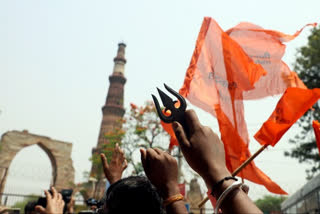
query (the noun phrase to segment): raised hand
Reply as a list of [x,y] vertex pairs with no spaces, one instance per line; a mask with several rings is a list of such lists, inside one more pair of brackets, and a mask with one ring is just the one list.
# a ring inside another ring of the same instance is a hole
[[173,124],[173,128],[174,130],[183,154],[189,165],[204,179],[206,183],[209,188],[214,184],[220,180],[227,176],[231,176],[231,174],[228,170],[225,163],[225,155],[224,146],[217,135],[208,127],[201,125],[199,120],[197,116],[193,110],[187,110],[185,113],[186,124],[188,127],[189,132],[188,135],[185,133],[183,127],[179,123],[175,122]]
[[41,205],[37,205],[35,208],[36,211],[42,214],[63,214],[63,211],[65,203],[62,198],[62,195],[59,193],[57,191],[54,187],[51,187],[52,195],[46,190],[44,191],[45,193],[46,198],[47,202],[46,208],[42,207]]
[[121,149],[120,148],[118,144],[116,144],[116,146],[112,156],[112,158],[109,164],[108,163],[106,156],[104,154],[100,154],[101,159],[104,172],[105,176],[109,182],[111,184],[121,179],[123,171],[127,168],[127,161],[125,158],[123,150]]
[[[217,135],[208,127],[202,126],[199,121],[198,118],[193,110],[189,110],[185,112],[185,117],[188,133],[186,134],[182,126],[176,122],[173,123],[173,127],[181,149],[188,163],[205,181],[208,189],[212,189],[215,184],[222,179],[231,175],[226,166],[224,146]],[[236,189],[223,201],[220,207],[224,213],[240,214],[241,213],[262,213],[248,197],[246,193],[240,189]],[[219,187],[212,192],[217,198],[235,181],[232,180],[226,180]]]
[[[153,149],[150,148],[146,150],[140,149],[142,165],[147,176],[151,182],[158,190],[161,196],[165,200],[171,197],[174,197],[180,193],[178,185],[178,167],[177,162],[174,157],[163,151],[157,148]],[[167,214],[178,214],[176,213],[183,214],[188,213],[184,204],[183,200],[179,200],[168,204],[166,207]]]
[[142,164],[147,177],[148,177],[152,184],[156,186],[159,191],[161,196],[165,198],[179,193],[178,182],[178,167],[177,162],[174,157],[163,151],[157,148],[153,149],[150,148],[146,150],[140,148],[141,158]]

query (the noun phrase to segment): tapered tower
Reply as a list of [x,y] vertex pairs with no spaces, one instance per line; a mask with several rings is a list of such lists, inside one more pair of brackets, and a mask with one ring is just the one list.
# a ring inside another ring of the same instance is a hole
[[[119,120],[121,120],[125,112],[123,105],[124,97],[124,84],[126,83],[126,79],[124,75],[124,70],[126,62],[125,55],[125,51],[126,45],[123,43],[119,43],[116,57],[114,59],[114,65],[112,74],[109,77],[109,82],[110,82],[108,91],[105,103],[102,109],[102,120],[101,122],[97,145],[96,147],[92,149],[92,153],[100,153],[100,149],[103,145],[108,144],[108,140],[105,137],[105,133],[113,131],[115,128],[119,128]],[[92,166],[91,173],[90,172],[91,178],[95,184],[95,188],[92,190],[91,197],[100,198],[104,191],[105,183],[103,180],[99,180],[95,181],[94,179],[100,177],[104,178],[104,175],[98,175],[98,173],[103,173],[98,171],[96,167]]]
[[111,131],[119,125],[118,122],[123,116],[125,112],[123,105],[124,97],[124,85],[126,81],[124,74],[124,68],[126,63],[125,54],[125,49],[126,45],[123,43],[119,43],[118,46],[117,56],[114,59],[114,66],[112,75],[109,76],[109,80],[110,84],[105,104],[102,108],[102,112],[103,116],[101,124],[100,129],[98,140],[97,148],[107,142],[104,136],[106,132]]

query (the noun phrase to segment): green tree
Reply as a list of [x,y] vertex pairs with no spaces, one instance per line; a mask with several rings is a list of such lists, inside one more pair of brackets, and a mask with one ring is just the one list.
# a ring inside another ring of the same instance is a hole
[[[312,109],[302,116],[298,123],[301,130],[294,138],[289,140],[289,142],[296,145],[291,151],[286,151],[285,154],[287,156],[298,159],[300,163],[304,162],[310,164],[310,168],[306,170],[307,175],[307,179],[311,179],[314,175],[314,174],[320,170],[320,158],[318,150],[316,144],[312,126],[312,121],[316,120],[320,121],[320,115],[319,102],[317,102]],[[308,38],[308,42],[306,46],[301,47],[298,51],[296,61],[294,68],[298,74],[301,79],[309,89],[318,88],[320,87],[320,26],[319,26],[311,31],[311,34]]]
[[128,163],[133,168],[132,173],[137,175],[143,173],[143,168],[139,158],[135,157],[140,157],[139,152],[139,148],[159,148],[163,150],[167,149],[169,144],[169,136],[162,127],[153,102],[149,101],[143,106],[138,107],[134,104],[130,104],[130,109],[125,116],[123,121],[122,128],[125,133],[122,139],[122,148],[124,149]]
[[159,148],[164,149],[168,147],[169,137],[162,127],[155,108],[152,102],[147,102],[144,106],[139,107],[134,104],[130,104],[130,110],[126,112],[124,118],[118,121],[118,128],[115,129],[105,134],[106,141],[107,143],[101,146],[97,152],[92,155],[91,160],[96,170],[97,174],[92,176],[98,180],[103,179],[103,171],[99,153],[102,151],[110,162],[112,153],[116,143],[118,143],[124,150],[128,164],[133,169],[131,174],[139,174],[143,173],[143,168],[139,159],[135,158],[140,148]]
[[254,202],[257,206],[258,208],[262,210],[264,214],[279,213],[280,213],[281,209],[281,204],[286,198],[287,197],[277,196],[266,195],[261,199],[259,199]]
[[26,204],[29,202],[33,201],[37,201],[40,196],[32,195],[26,197],[21,201],[19,201],[12,205],[11,207],[14,208],[20,208],[20,213],[24,213],[24,209]]

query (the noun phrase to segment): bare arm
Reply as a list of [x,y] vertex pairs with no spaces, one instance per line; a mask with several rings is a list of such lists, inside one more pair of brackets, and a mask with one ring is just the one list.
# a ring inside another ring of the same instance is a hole
[[[178,185],[178,168],[177,161],[172,156],[165,152],[159,149],[149,149],[145,150],[140,148],[141,155],[141,159],[145,172],[147,176],[151,182],[158,190],[162,198],[165,200],[180,193]],[[173,202],[166,206],[166,210],[168,214],[183,214],[188,213],[184,204],[184,200],[179,200]]]
[[[189,131],[188,136],[184,131],[183,127],[178,123],[174,121],[173,126],[174,130],[183,154],[188,163],[204,180],[208,188],[211,189],[217,182],[226,177],[231,176],[231,174],[226,167],[224,145],[216,134],[208,127],[202,126],[197,116],[193,110],[189,110],[185,112],[186,122]],[[222,203],[221,206],[223,213],[262,213],[250,199],[242,190],[239,189],[232,191]],[[213,192],[217,200],[224,190],[225,190],[235,181],[231,180],[226,180]]]

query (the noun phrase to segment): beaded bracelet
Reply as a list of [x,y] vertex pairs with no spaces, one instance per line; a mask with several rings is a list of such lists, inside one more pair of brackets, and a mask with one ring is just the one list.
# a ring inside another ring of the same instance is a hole
[[182,194],[178,194],[171,196],[167,198],[167,199],[163,201],[163,205],[166,206],[167,206],[173,203],[174,202],[181,200],[185,199],[184,198]]

